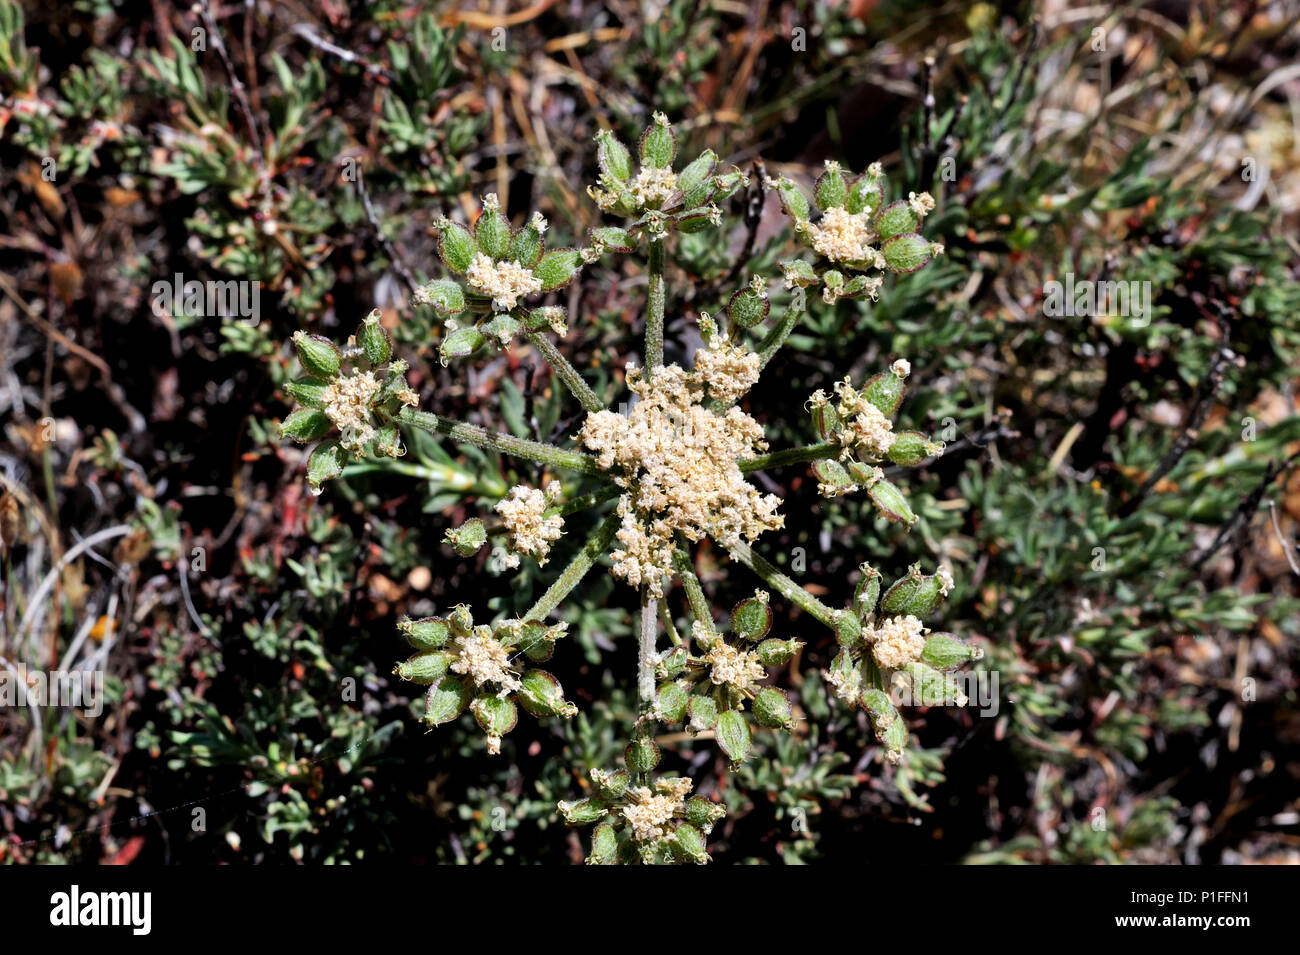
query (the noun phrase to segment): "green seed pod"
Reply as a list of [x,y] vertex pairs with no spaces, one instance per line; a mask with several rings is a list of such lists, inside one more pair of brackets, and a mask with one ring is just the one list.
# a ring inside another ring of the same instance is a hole
[[877,732],[883,732],[893,722],[898,718],[897,709],[884,691],[878,688],[873,687],[863,692],[861,698],[862,706],[869,716]]
[[472,518],[458,527],[450,529],[445,532],[444,539],[455,551],[460,557],[469,557],[476,553],[485,543],[487,539],[487,530],[481,519]]
[[434,228],[439,232],[438,253],[447,268],[456,275],[464,275],[471,265],[476,249],[474,240],[469,231],[462,226],[446,219],[436,222]]
[[887,418],[893,417],[902,401],[905,391],[904,381],[905,375],[891,368],[875,375],[865,384],[861,396],[877,408]]
[[819,491],[822,484],[831,491],[833,495],[848,493],[857,483],[847,469],[838,461],[830,458],[814,461],[811,468],[819,483]]
[[443,340],[440,347],[440,357],[444,362],[450,359],[470,357],[482,348],[486,342],[486,336],[478,329],[474,327],[462,327],[451,331]]
[[606,865],[615,864],[618,850],[618,843],[616,831],[611,823],[601,823],[593,830],[591,851],[584,861],[589,865]]
[[848,198],[848,187],[841,169],[838,164],[828,162],[825,172],[817,179],[814,190],[814,198],[819,209],[825,210],[844,206]]
[[710,697],[701,695],[692,695],[688,701],[687,714],[689,720],[687,728],[690,732],[695,733],[703,732],[714,728],[718,721],[718,711],[716,702]]
[[709,857],[705,848],[705,842],[703,834],[691,824],[683,823],[676,828],[669,844],[670,850],[673,856],[682,862],[692,862],[698,864],[705,864],[709,862]]
[[687,211],[680,214],[675,219],[678,231],[687,234],[697,233],[709,228],[716,227],[720,224],[720,211],[714,206],[704,206],[688,207]]
[[794,259],[792,260],[783,260],[779,263],[784,275],[784,279],[787,287],[800,287],[805,288],[816,284],[821,280],[811,264],[803,260]]
[[431,650],[418,653],[399,664],[394,671],[401,679],[423,685],[431,685],[439,681],[445,675],[452,660],[452,655],[445,651]]
[[742,762],[749,754],[752,743],[750,728],[744,714],[738,710],[726,710],[719,714],[716,732],[718,745],[734,763]]
[[466,301],[464,291],[460,285],[450,280],[435,280],[425,284],[415,291],[412,300],[417,305],[429,305],[441,314],[448,315],[458,314],[466,310]]
[[313,408],[321,408],[323,404],[323,393],[330,383],[325,380],[307,377],[296,381],[286,383],[281,387],[285,394],[304,407]]
[[945,585],[945,579],[939,575],[928,576],[921,573],[920,563],[911,565],[907,574],[895,582],[886,592],[881,603],[882,613],[890,616],[908,614],[920,618],[932,612],[942,598]]
[[400,440],[400,431],[396,425],[390,422],[381,425],[377,428],[375,436],[371,442],[373,451],[377,457],[389,457],[396,458],[401,456],[405,453],[405,449]]
[[318,440],[331,430],[333,425],[330,419],[323,411],[313,408],[300,408],[285,418],[280,427],[281,434],[285,437],[300,442],[307,442]]
[[471,607],[465,604],[458,604],[453,609],[448,619],[452,632],[457,636],[463,638],[470,636],[474,627]]
[[332,379],[340,373],[342,359],[340,351],[332,342],[320,335],[310,335],[300,331],[295,333],[292,338],[301,365],[308,374],[316,378]]
[[752,708],[756,721],[763,726],[790,729],[795,722],[792,713],[790,703],[782,691],[774,687],[765,687],[758,692],[752,703]]
[[828,403],[817,406],[812,409],[812,418],[815,429],[822,441],[830,441],[842,433],[844,428],[843,423],[835,407]]
[[794,183],[787,179],[783,178],[776,182],[775,186],[783,211],[797,222],[805,222],[809,219],[810,206],[808,200]]
[[451,631],[447,620],[435,617],[416,619],[404,617],[398,621],[397,626],[411,646],[418,650],[430,650],[443,647],[450,637]]
[[948,676],[923,663],[916,662],[907,665],[899,672],[905,675],[910,691],[910,704],[917,706],[941,706],[946,705],[965,706],[968,699],[959,686]]
[[552,716],[571,717],[577,713],[577,706],[564,700],[562,687],[558,679],[546,671],[534,669],[526,672],[521,679],[521,688],[517,693],[517,698],[526,711],[535,717]]
[[479,696],[471,704],[471,709],[479,725],[489,737],[501,737],[511,731],[517,724],[517,708],[513,700],[492,695]]
[[875,216],[874,227],[881,240],[885,241],[904,233],[914,233],[919,226],[919,218],[906,200],[898,200],[882,207]]
[[438,683],[431,686],[426,697],[426,709],[422,721],[431,726],[444,724],[458,717],[465,709],[469,700],[469,690],[459,679],[444,676]]
[[910,273],[919,270],[929,262],[932,254],[931,243],[916,232],[906,232],[885,241],[880,250],[890,271],[896,273]]
[[676,137],[663,114],[655,112],[652,122],[642,134],[639,145],[639,154],[641,165],[662,168],[670,168],[676,154]]
[[492,207],[483,209],[474,226],[474,240],[479,251],[495,260],[503,260],[509,252],[511,239],[511,230],[509,222],[499,209]]
[[312,453],[307,468],[307,479],[313,490],[318,491],[325,482],[339,477],[350,457],[336,440],[319,445]]
[[637,243],[635,238],[625,229],[614,227],[601,227],[590,230],[589,234],[592,245],[604,250],[625,253],[629,253],[635,251]]
[[689,823],[699,829],[707,835],[711,832],[715,824],[727,815],[727,807],[723,804],[713,802],[704,796],[697,795],[691,797],[686,803],[686,817]]
[[842,686],[854,688],[855,694],[850,706],[857,704],[856,689],[862,685],[862,675],[848,649],[842,649],[832,661],[829,671],[831,676],[836,678]]
[[770,301],[767,295],[756,290],[749,285],[733,294],[727,307],[728,317],[731,322],[741,328],[750,328],[765,320],[770,311]]
[[740,188],[748,184],[748,180],[745,174],[737,168],[731,171],[713,176],[713,182],[716,190],[711,197],[716,204],[724,202],[737,192]]
[[[688,195],[702,187],[711,193],[712,189],[711,179],[717,166],[718,158],[711,149],[707,149],[684,168],[678,176],[678,185],[684,194]],[[707,197],[694,201],[687,201],[688,206],[702,205],[707,201]]]
[[493,345],[499,348],[504,348],[508,346],[520,329],[522,324],[514,315],[507,313],[499,313],[481,325],[480,330]]
[[539,307],[527,313],[525,320],[525,328],[530,331],[539,331],[552,330],[561,335],[567,334],[567,314],[564,307],[552,305]]
[[853,609],[859,620],[865,623],[874,612],[878,601],[881,587],[881,574],[869,564],[865,563],[859,566],[863,576],[856,585],[853,600]]
[[509,246],[508,258],[525,268],[532,268],[539,260],[545,249],[544,229],[546,224],[544,220],[535,215],[529,222],[514,235]]
[[873,502],[882,515],[893,521],[900,521],[910,525],[917,520],[901,491],[893,484],[885,480],[879,480],[869,488],[868,492]]
[[686,645],[679,645],[664,653],[660,665],[666,679],[674,679],[684,671],[689,655]]
[[904,466],[915,466],[942,449],[943,445],[929,441],[923,433],[915,431],[896,432],[895,439],[888,452],[888,457],[893,463]]
[[591,771],[591,777],[602,799],[616,800],[623,796],[631,781],[630,774],[625,770],[619,770],[612,772],[597,769]]
[[869,213],[879,210],[884,205],[884,194],[879,180],[864,174],[852,183],[846,203],[846,210],[852,214]]
[[652,739],[642,737],[634,740],[627,745],[624,754],[625,763],[630,771],[636,773],[648,773],[654,770],[660,760],[660,750],[658,746]]
[[663,683],[657,690],[654,712],[657,718],[666,723],[675,724],[684,722],[689,698],[689,694],[686,688],[675,682]]
[[608,809],[602,801],[593,797],[576,801],[558,801],[557,809],[568,825],[577,826],[589,824],[596,821],[607,814]]
[[756,649],[759,660],[766,666],[780,666],[786,664],[804,644],[796,639],[782,640],[778,638],[768,638],[760,643]]
[[374,309],[363,322],[359,334],[359,340],[367,362],[373,367],[385,364],[391,357],[393,347],[391,338],[380,323],[381,313],[379,309]]
[[581,269],[582,263],[581,255],[576,249],[566,248],[550,251],[543,255],[533,270],[534,277],[542,283],[542,290],[548,292],[566,286],[571,283]]
[[770,630],[773,620],[773,615],[769,605],[769,595],[760,591],[756,596],[744,599],[736,605],[731,614],[731,626],[734,633],[741,639],[755,641],[762,639]]
[[861,623],[855,615],[844,611],[837,611],[833,624],[837,641],[841,647],[848,648],[858,645],[861,641],[862,631]]
[[922,650],[921,661],[938,670],[952,670],[969,661],[980,659],[983,655],[981,650],[947,633],[935,633],[928,637]]
[[602,129],[596,134],[597,150],[597,160],[599,167],[604,174],[618,183],[626,183],[632,175],[632,165],[630,153],[626,146],[607,129]]

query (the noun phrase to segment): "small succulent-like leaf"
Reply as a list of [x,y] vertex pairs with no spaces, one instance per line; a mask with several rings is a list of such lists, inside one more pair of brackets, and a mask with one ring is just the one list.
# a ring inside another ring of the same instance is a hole
[[450,220],[443,219],[436,226],[439,234],[438,253],[444,264],[450,271],[458,275],[463,275],[468,271],[476,251],[474,239],[466,228]]
[[762,639],[772,627],[773,615],[765,595],[746,598],[737,604],[731,613],[731,626],[734,633],[742,639],[756,641]]
[[907,232],[886,240],[880,249],[890,271],[897,273],[908,273],[917,271],[926,265],[931,257],[931,245],[925,238],[914,232]]
[[809,217],[810,207],[808,199],[793,182],[783,178],[778,180],[775,186],[783,211],[797,221],[807,221]]
[[936,446],[922,433],[917,431],[904,431],[896,433],[895,439],[888,452],[888,457],[893,463],[904,466],[916,466],[936,452],[932,449]]
[[487,735],[497,737],[504,736],[516,726],[518,718],[517,708],[513,700],[492,695],[485,695],[477,698],[471,708],[479,725]]
[[451,635],[450,625],[445,618],[433,617],[414,619],[404,617],[398,621],[397,627],[412,647],[418,650],[429,650],[444,647]]
[[879,597],[881,586],[881,574],[868,564],[863,563],[860,568],[863,575],[855,587],[853,602],[853,608],[860,621],[864,622],[874,613]]
[[894,485],[886,480],[880,480],[871,485],[868,492],[873,502],[882,515],[893,521],[899,521],[910,525],[916,521],[916,516],[911,509],[902,492]]
[[905,391],[904,379],[890,369],[873,376],[863,387],[862,397],[877,408],[885,417],[893,417],[902,401]]
[[[717,165],[718,157],[711,149],[707,149],[684,168],[678,176],[678,186],[688,197],[694,189],[703,186],[708,187]],[[688,202],[687,205],[700,205],[707,201],[707,197],[694,202]]]
[[507,255],[508,259],[517,263],[525,268],[532,268],[540,258],[545,248],[545,238],[534,222],[530,221],[514,235],[510,243]]
[[445,651],[437,650],[421,651],[399,664],[394,671],[401,679],[424,685],[431,685],[442,679],[452,661],[452,655]]
[[601,130],[597,135],[597,162],[602,172],[619,183],[626,183],[632,174],[632,164],[630,152],[624,144],[608,130]]
[[590,230],[590,235],[593,245],[598,245],[608,250],[624,253],[634,252],[636,248],[636,240],[627,230],[615,227],[600,227]]
[[706,797],[699,795],[694,795],[688,800],[686,806],[686,817],[688,822],[706,834],[711,832],[715,824],[726,816],[727,808],[724,804],[715,803]]
[[856,616],[847,612],[840,612],[834,619],[833,626],[837,641],[840,646],[847,648],[855,646],[860,642],[862,633],[861,624]]
[[332,441],[321,444],[312,453],[307,464],[307,479],[312,488],[320,488],[326,481],[334,479],[341,475],[349,457],[338,441]]
[[331,430],[333,425],[328,416],[322,411],[315,408],[300,408],[285,418],[279,427],[283,436],[299,442],[308,442],[318,440]]
[[487,530],[482,520],[478,518],[471,518],[458,527],[449,529],[445,532],[444,539],[455,551],[460,557],[470,557],[480,549],[487,542]]
[[924,663],[915,662],[908,665],[898,672],[906,677],[906,684],[910,689],[910,704],[917,706],[927,706],[948,705],[965,706],[968,700],[962,690],[949,676]]
[[801,641],[792,638],[784,640],[777,638],[769,638],[764,640],[757,646],[756,651],[759,661],[766,666],[780,666],[786,664],[803,645]]
[[426,697],[426,706],[423,721],[431,726],[444,724],[458,717],[465,709],[469,700],[469,689],[458,679],[451,677],[445,677],[437,683],[431,686]]
[[879,180],[864,174],[853,182],[849,189],[848,197],[845,206],[847,211],[853,214],[874,212],[883,206],[884,194]]
[[812,469],[819,482],[833,488],[835,493],[845,493],[857,483],[842,464],[838,461],[833,459],[823,459],[816,461],[812,464]]
[[581,268],[582,260],[579,252],[573,249],[559,249],[545,253],[533,270],[535,278],[541,281],[543,291],[551,291],[562,287],[570,283]]
[[584,861],[589,865],[608,865],[616,863],[618,848],[617,832],[611,823],[601,823],[593,830],[591,851]]
[[741,762],[748,756],[752,743],[751,731],[743,712],[739,710],[726,710],[719,714],[716,730],[716,735],[719,746],[733,762]]
[[608,808],[604,801],[595,797],[590,797],[575,801],[560,801],[556,807],[567,824],[573,826],[587,825],[598,820],[607,814]]

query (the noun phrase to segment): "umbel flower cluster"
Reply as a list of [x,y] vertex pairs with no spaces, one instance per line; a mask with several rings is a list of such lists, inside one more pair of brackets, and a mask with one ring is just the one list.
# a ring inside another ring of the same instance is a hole
[[[716,744],[734,767],[760,753],[765,732],[799,733],[801,713],[777,684],[781,671],[797,665],[806,640],[773,630],[776,600],[830,631],[840,650],[824,675],[828,694],[865,717],[887,762],[906,758],[906,705],[965,705],[953,669],[980,656],[978,650],[923,623],[955,584],[948,569],[914,566],[882,594],[881,572],[864,563],[851,606],[831,608],[760,554],[764,533],[783,527],[782,498],[753,480],[755,472],[810,465],[821,493],[831,498],[864,490],[880,517],[910,526],[917,516],[884,469],[916,466],[944,449],[924,434],[895,427],[912,367],[902,356],[863,382],[845,378],[807,396],[809,442],[772,451],[759,422],[740,405],[805,314],[805,289],[819,288],[824,304],[878,296],[887,274],[919,270],[943,249],[918,233],[935,200],[925,193],[887,202],[888,181],[877,163],[859,177],[828,161],[809,198],[787,177],[752,185],[740,170],[722,170],[709,150],[678,169],[676,136],[664,115],[656,113],[633,153],[608,130],[595,137],[599,178],[587,193],[616,223],[591,230],[582,248],[548,248],[548,222],[535,212],[514,226],[491,194],[472,223],[438,222],[439,255],[449,277],[428,280],[412,299],[440,316],[439,358],[444,364],[494,349],[533,348],[583,409],[569,443],[546,444],[449,418],[420,404],[375,312],[342,347],[303,332],[293,338],[304,375],[284,388],[299,406],[282,424],[286,437],[313,444],[306,475],[314,491],[362,461],[369,471],[402,454],[401,429],[416,429],[543,467],[542,486],[514,485],[480,517],[446,530],[445,540],[460,557],[471,558],[496,539],[503,569],[564,564],[548,588],[519,617],[476,623],[470,606],[399,624],[414,653],[395,669],[401,678],[427,687],[424,720],[431,728],[472,713],[491,753],[499,753],[522,708],[537,719],[569,718],[577,712],[554,675],[535,666],[550,659],[567,626],[551,617],[601,561],[635,597],[639,612],[635,679],[640,710],[624,751],[625,768],[592,769],[586,797],[558,804],[570,825],[594,825],[589,863],[708,862],[707,841],[727,812],[688,778],[659,775],[659,726]],[[669,250],[676,235],[721,227],[723,204],[740,188],[774,190],[806,254],[780,263],[791,304],[772,322],[769,282],[759,275],[735,291],[718,316],[696,315],[702,344],[683,366],[663,362]],[[569,318],[549,295],[574,281],[583,268],[607,256],[643,252],[647,281],[643,359],[623,369],[632,400],[620,410],[596,392],[560,349]],[[695,547],[707,539],[761,585],[719,620],[695,570]],[[690,615],[683,632],[665,603],[678,587]]]

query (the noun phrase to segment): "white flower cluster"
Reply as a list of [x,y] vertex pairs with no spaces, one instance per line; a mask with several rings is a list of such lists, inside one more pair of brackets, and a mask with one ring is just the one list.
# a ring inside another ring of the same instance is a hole
[[696,371],[688,373],[675,364],[655,369],[649,381],[637,370],[628,371],[628,385],[640,398],[626,417],[607,410],[589,414],[579,434],[582,444],[596,454],[599,467],[616,472],[614,479],[624,490],[617,507],[623,523],[616,535],[622,547],[613,552],[614,574],[633,586],[645,585],[656,598],[662,596],[662,578],[670,573],[674,534],[680,532],[693,542],[709,535],[725,546],[754,539],[763,532],[783,526],[777,495],[762,495],[745,480],[738,464],[766,449],[762,428],[754,419],[734,406],[719,415],[709,408],[706,393],[740,396],[752,385],[757,372],[746,362],[706,355],[701,364],[698,353]]
[[340,443],[346,450],[358,454],[376,433],[371,421],[370,405],[381,385],[373,373],[366,371],[347,377],[337,377],[322,391],[321,400],[324,413],[341,433]]
[[873,655],[880,666],[886,669],[898,669],[918,660],[924,647],[926,630],[919,618],[910,615],[887,618],[876,628],[864,631],[864,638],[871,643]]
[[509,550],[504,562],[507,568],[519,567],[521,554],[536,559],[539,565],[545,565],[551,546],[563,533],[564,519],[558,515],[546,516],[545,512],[561,494],[560,482],[551,481],[545,492],[518,484],[510,490],[509,496],[497,503],[494,509],[501,517],[506,530]]
[[705,660],[709,667],[711,682],[716,685],[727,685],[741,691],[747,690],[766,676],[766,669],[759,660],[756,653],[731,646],[724,641],[720,640],[706,653]]
[[510,665],[510,650],[493,636],[489,627],[479,627],[469,634],[455,639],[452,646],[457,658],[448,666],[451,672],[468,676],[476,686],[495,684],[500,687],[497,695],[503,697],[522,688],[517,675]]
[[674,818],[685,814],[685,800],[692,787],[692,781],[687,778],[666,778],[657,781],[653,790],[647,787],[635,787],[627,789],[627,795],[631,802],[622,807],[621,811],[629,826],[632,838],[638,842],[650,842],[664,839],[671,835],[670,823]]
[[861,264],[884,268],[884,256],[870,244],[870,240],[875,234],[871,224],[870,212],[851,213],[842,207],[826,209],[818,223],[809,223],[808,230],[814,250],[834,262]]
[[540,292],[543,284],[531,270],[522,266],[517,261],[497,262],[480,251],[474,257],[466,274],[466,281],[473,288],[492,299],[494,311],[509,311],[515,308],[519,299]]

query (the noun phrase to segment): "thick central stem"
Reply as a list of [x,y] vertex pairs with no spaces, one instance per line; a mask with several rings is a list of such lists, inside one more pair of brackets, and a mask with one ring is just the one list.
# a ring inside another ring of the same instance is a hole
[[660,237],[649,241],[648,272],[648,307],[645,337],[645,376],[649,380],[654,369],[663,366],[663,350],[665,307],[665,286],[664,282],[666,238]]
[[653,705],[655,694],[655,672],[654,655],[656,651],[656,644],[658,617],[658,600],[650,595],[648,587],[643,587],[641,594],[641,610],[639,634],[638,673],[638,701],[642,712],[646,711]]

